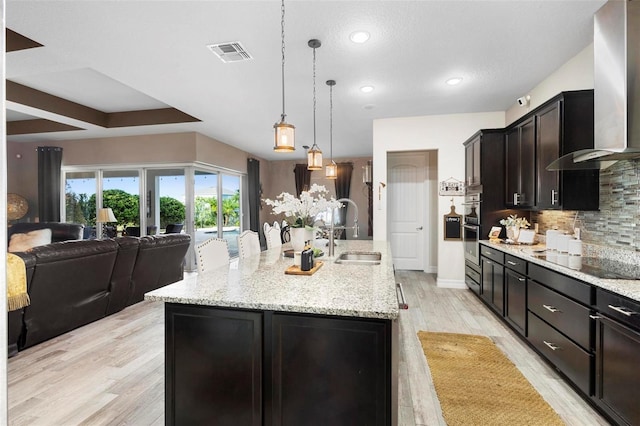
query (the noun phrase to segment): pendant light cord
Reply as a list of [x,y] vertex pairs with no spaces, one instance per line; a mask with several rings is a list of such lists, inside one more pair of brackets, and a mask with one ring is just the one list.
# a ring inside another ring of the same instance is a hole
[[317,147],[316,144],[316,49],[314,46],[313,51],[313,131],[314,139],[313,147]]
[[281,38],[282,68],[282,121],[285,121],[286,114],[285,113],[285,11],[284,0],[282,0],[281,5]]
[[333,100],[332,96],[333,90],[333,85],[330,85],[330,155],[331,161],[333,164],[332,151],[332,140],[333,126],[332,122],[333,104]]

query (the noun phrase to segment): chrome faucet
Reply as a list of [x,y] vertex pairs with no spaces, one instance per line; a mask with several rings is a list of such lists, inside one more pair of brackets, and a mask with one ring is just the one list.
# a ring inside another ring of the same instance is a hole
[[[334,229],[354,229],[353,238],[358,238],[359,234],[358,217],[359,216],[357,204],[352,200],[348,198],[341,198],[336,201],[344,203],[349,203],[353,205],[355,210],[354,224],[353,227],[340,226],[336,227],[335,224],[334,217],[335,209],[332,210],[329,235],[329,243],[328,256],[333,258],[334,254]],[[346,214],[345,216],[345,223],[346,221]]]

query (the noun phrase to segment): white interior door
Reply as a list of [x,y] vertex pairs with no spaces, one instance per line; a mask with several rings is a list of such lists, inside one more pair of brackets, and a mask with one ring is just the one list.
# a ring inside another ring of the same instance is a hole
[[425,205],[427,199],[426,186],[427,152],[412,152],[410,153],[389,153],[387,162],[388,166],[387,176],[388,180],[388,228],[394,264],[397,269],[412,270],[424,270],[427,237]]

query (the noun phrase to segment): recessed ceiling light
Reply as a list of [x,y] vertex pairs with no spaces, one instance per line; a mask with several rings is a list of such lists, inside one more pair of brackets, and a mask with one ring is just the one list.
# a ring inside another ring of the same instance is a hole
[[364,43],[370,38],[370,34],[368,32],[364,31],[357,31],[350,34],[350,39],[355,43]]
[[374,87],[370,85],[365,85],[367,86],[363,86],[359,89],[364,93],[369,93],[373,91],[374,89]]
[[446,81],[447,84],[452,86],[460,84],[463,80],[463,78],[461,77],[454,77],[447,80]]
[[368,104],[363,106],[363,108],[366,110],[371,110],[375,108],[375,105],[371,104]]

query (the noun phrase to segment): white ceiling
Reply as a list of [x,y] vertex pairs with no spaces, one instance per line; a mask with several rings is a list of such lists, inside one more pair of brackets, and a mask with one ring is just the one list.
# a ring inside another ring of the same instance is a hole
[[[49,141],[110,136],[195,131],[267,159],[305,158],[302,146],[313,144],[312,49],[307,46],[308,39],[317,38],[323,43],[317,51],[317,143],[327,156],[329,151],[329,90],[324,81],[334,78],[334,157],[372,156],[372,120],[379,118],[505,110],[542,80],[593,41],[593,14],[605,0],[525,1],[327,1],[293,0],[285,2],[286,74],[286,120],[296,126],[296,151],[292,154],[273,153],[273,125],[281,116],[280,0],[253,1],[48,1],[6,1],[7,27],[45,46],[6,54],[6,79],[106,112],[173,107],[202,120],[198,123],[173,124],[106,129],[91,125],[88,130],[9,136],[8,141]],[[254,59],[250,61],[224,64],[206,47],[210,43],[240,41]],[[50,115],[9,103],[8,121]],[[348,40],[354,30],[367,30],[372,38],[361,46]],[[444,81],[457,75],[465,78],[459,86],[447,86]],[[360,93],[359,88],[367,83],[376,87],[371,94]]]

